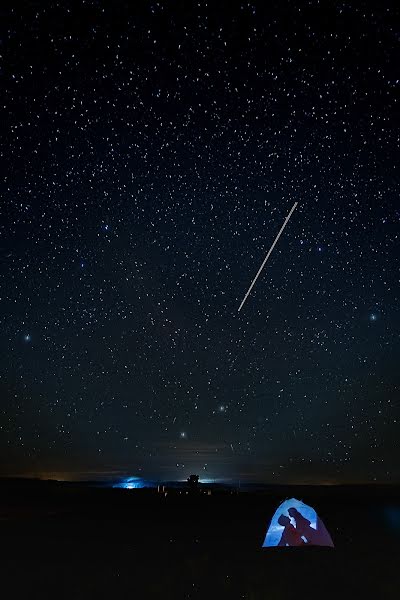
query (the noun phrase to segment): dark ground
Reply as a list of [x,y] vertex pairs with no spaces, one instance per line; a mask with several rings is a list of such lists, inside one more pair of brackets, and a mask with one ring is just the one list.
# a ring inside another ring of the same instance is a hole
[[[121,597],[138,598],[264,599],[303,598],[400,598],[400,489],[393,487],[373,487],[277,488],[265,493],[217,494],[194,497],[170,495],[164,499],[153,491],[86,488],[52,484],[4,484],[0,485],[1,568],[2,598],[108,599]],[[296,497],[313,506],[331,533],[336,548],[260,549],[269,521],[280,502],[288,497]]]

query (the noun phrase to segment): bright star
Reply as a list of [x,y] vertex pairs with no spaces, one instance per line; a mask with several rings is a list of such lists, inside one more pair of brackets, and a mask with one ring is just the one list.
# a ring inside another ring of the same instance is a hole
[[24,339],[26,342],[30,342],[31,340],[31,336],[30,334],[26,334],[24,335]]

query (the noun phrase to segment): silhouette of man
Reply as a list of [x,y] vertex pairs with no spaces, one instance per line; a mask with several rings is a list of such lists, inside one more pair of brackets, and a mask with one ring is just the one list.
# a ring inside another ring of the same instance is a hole
[[288,510],[289,515],[295,520],[296,525],[296,529],[300,536],[306,538],[308,544],[313,544],[317,545],[321,544],[320,536],[317,530],[311,527],[311,522],[307,519],[295,508],[291,506]]
[[279,518],[278,522],[284,529],[280,540],[277,546],[301,546],[306,544],[301,537],[301,534],[297,530],[292,524],[289,517],[282,514]]

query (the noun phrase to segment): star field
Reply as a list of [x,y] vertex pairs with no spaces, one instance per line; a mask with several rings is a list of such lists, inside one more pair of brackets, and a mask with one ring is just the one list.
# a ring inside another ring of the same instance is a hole
[[[399,481],[400,362],[398,115],[398,12],[388,4],[348,2],[129,2],[33,3],[5,9],[2,48],[1,235],[0,448],[4,460],[1,474],[67,474],[83,477],[129,474],[164,479],[185,478],[192,472],[213,478],[239,478],[266,482]],[[239,305],[294,201],[299,203],[240,314]]]

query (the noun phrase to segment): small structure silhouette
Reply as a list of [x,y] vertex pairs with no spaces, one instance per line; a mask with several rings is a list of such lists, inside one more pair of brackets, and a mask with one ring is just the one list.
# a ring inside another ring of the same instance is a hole
[[199,488],[199,476],[197,475],[191,474],[187,479],[188,484],[190,492],[194,493],[198,492]]

